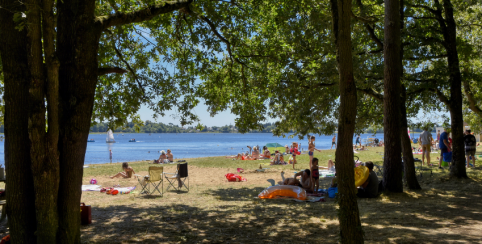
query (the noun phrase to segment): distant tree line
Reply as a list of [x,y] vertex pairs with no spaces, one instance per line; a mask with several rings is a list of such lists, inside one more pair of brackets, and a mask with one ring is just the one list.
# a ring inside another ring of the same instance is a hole
[[[184,127],[184,128],[177,125],[171,124],[173,123],[165,124],[160,122],[158,123],[147,120],[141,125],[137,124],[133,122],[128,122],[125,126],[121,127],[115,129],[114,132],[133,133],[196,133],[201,132],[224,133],[235,133],[239,131],[235,126],[231,125],[219,126],[213,126],[211,127],[205,126],[200,130],[194,126]],[[108,123],[104,123],[100,122],[90,127],[90,132],[106,132],[109,128]],[[275,127],[274,123],[267,123],[263,125],[263,130],[252,130],[247,133],[271,133]],[[0,130],[3,134],[3,125],[1,125]],[[138,127],[138,131],[136,131],[136,127]]]

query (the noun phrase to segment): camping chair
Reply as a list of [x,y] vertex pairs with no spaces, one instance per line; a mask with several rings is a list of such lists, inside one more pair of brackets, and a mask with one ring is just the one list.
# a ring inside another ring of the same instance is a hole
[[[173,187],[176,191],[180,191],[184,186],[189,192],[189,184],[188,169],[188,165],[189,164],[186,163],[182,164],[178,164],[176,173],[164,173],[164,176],[166,180],[167,180],[169,184],[166,190],[167,191],[171,187]],[[187,181],[187,186],[186,183],[186,179]]]
[[[135,174],[142,189],[141,188],[141,193],[145,193],[149,195],[153,195],[156,191],[163,195],[163,177],[162,179],[163,171],[163,167],[161,166],[150,166],[148,170],[149,175],[145,176],[143,176]],[[151,192],[150,190],[151,185],[154,188]],[[161,189],[159,189],[159,186],[161,186]]]

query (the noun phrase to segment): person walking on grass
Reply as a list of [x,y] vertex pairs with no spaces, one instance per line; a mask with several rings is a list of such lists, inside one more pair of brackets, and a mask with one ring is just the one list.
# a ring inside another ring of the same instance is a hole
[[476,144],[476,140],[475,136],[471,134],[471,130],[466,130],[465,132],[464,139],[465,147],[466,163],[466,167],[469,168],[470,164],[470,157],[472,157],[472,167],[475,168],[475,160]]
[[427,165],[430,165],[430,156],[431,148],[432,136],[430,132],[428,132],[427,125],[424,129],[424,131],[420,134],[420,138],[422,146],[422,167],[424,164],[424,160],[426,155],[427,161]]
[[332,139],[332,144],[330,149],[334,148],[333,147],[334,144],[336,150],[336,135],[334,135]]

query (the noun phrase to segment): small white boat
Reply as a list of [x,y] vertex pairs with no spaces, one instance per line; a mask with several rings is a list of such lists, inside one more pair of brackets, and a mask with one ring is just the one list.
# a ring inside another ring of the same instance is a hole
[[117,141],[115,141],[113,133],[111,129],[110,128],[107,132],[106,144],[107,143],[114,143]]

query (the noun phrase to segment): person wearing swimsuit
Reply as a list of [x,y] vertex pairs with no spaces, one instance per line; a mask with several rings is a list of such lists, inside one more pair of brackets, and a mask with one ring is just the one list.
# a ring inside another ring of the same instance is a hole
[[135,173],[132,167],[128,166],[128,164],[129,163],[125,162],[123,164],[122,162],[122,167],[124,171],[125,172],[120,172],[115,175],[110,177],[111,179],[119,177],[126,178],[131,178],[133,173],[134,175]]
[[308,144],[309,156],[310,160],[309,165],[311,170],[313,157],[314,153],[314,150],[316,150],[320,152],[320,150],[315,148],[315,143],[314,145],[315,137],[316,136],[310,136],[308,135],[309,140]]
[[318,160],[317,158],[313,158],[311,172],[312,190],[316,193],[318,192],[319,184],[319,175]]

